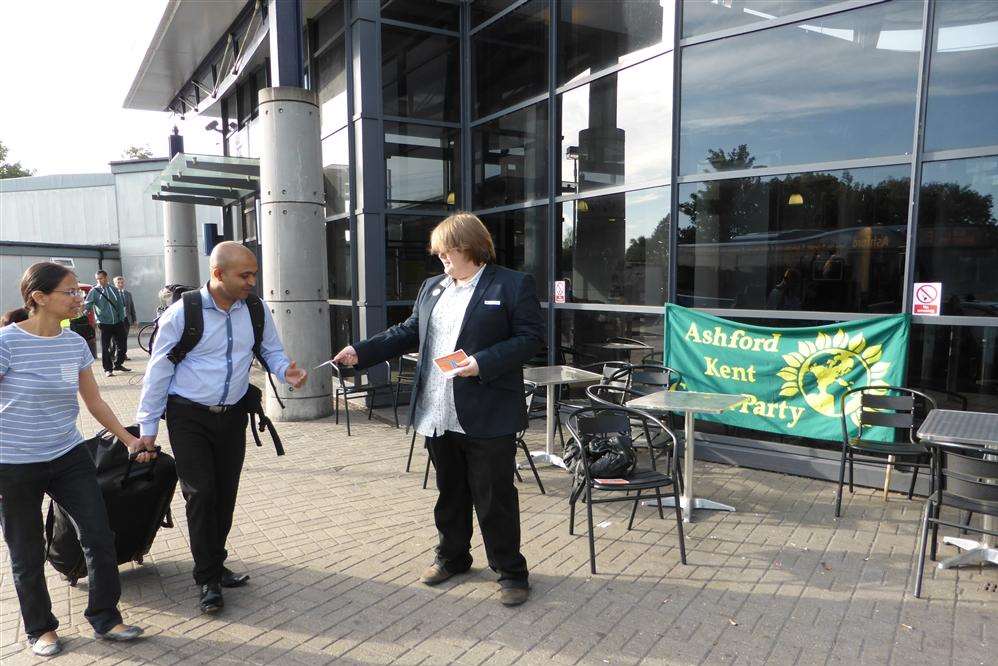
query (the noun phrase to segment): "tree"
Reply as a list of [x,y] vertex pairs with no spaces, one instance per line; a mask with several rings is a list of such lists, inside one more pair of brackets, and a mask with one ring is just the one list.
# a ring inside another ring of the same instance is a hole
[[9,149],[0,141],[0,179],[25,177],[33,175],[34,171],[23,167],[20,162],[15,162],[11,163],[7,162],[7,158]]
[[134,145],[127,148],[122,155],[125,159],[147,159],[152,158],[153,154],[151,150],[146,145],[140,146],[134,146]]

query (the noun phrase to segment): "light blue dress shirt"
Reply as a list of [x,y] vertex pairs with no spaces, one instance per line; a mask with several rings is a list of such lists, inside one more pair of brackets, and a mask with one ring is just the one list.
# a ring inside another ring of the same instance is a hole
[[[155,436],[169,395],[176,395],[204,405],[230,405],[239,401],[247,391],[254,339],[249,311],[244,301],[235,301],[228,312],[218,308],[205,285],[200,291],[203,307],[204,331],[199,342],[176,367],[167,356],[180,339],[185,323],[182,300],[174,303],[161,316],[150,360],[145,375],[137,415],[141,436]],[[284,374],[290,365],[268,308],[264,307],[265,323],[261,348],[261,354],[278,380],[285,382]]]

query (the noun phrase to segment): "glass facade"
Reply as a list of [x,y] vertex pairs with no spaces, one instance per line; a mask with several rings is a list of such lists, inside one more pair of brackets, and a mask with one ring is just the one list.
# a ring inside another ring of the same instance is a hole
[[[662,303],[675,302],[741,321],[786,326],[815,324],[880,314],[912,312],[914,282],[942,282],[942,316],[913,315],[906,384],[937,394],[944,404],[998,412],[998,70],[998,4],[989,0],[645,0],[475,0],[471,2],[382,0],[381,19],[349,16],[356,4],[338,2],[317,20],[309,55],[310,83],[322,100],[331,322],[335,347],[407,318],[421,282],[441,269],[426,251],[431,228],[458,208],[479,214],[494,237],[499,263],[534,275],[551,332],[548,360],[578,365],[621,356],[600,346],[612,337],[634,338],[649,347],[626,356],[631,361],[662,359]],[[705,430],[746,440],[823,448],[829,443],[705,424]],[[550,302],[555,281],[564,282],[566,302]],[[254,107],[249,93],[238,109]]]
[[683,184],[679,189],[679,222],[677,232],[677,302],[684,306],[843,312],[899,312],[901,307],[906,240],[910,167],[896,166],[764,177],[752,177]]

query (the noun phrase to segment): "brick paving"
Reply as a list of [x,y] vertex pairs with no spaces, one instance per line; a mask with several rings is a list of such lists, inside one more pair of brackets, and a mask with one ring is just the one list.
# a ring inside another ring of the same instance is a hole
[[[229,549],[231,568],[253,575],[249,587],[225,591],[226,609],[215,618],[198,614],[180,491],[172,504],[177,528],[161,530],[144,566],[121,566],[125,620],[147,626],[147,639],[124,648],[94,640],[82,614],[86,601],[86,581],[71,589],[51,568],[48,584],[69,650],[56,664],[385,664],[633,664],[838,664],[995,664],[998,653],[998,569],[927,570],[923,600],[910,596],[920,505],[896,494],[886,503],[870,488],[847,497],[842,520],[833,520],[834,484],[804,478],[697,462],[698,493],[737,506],[737,513],[701,512],[687,531],[688,567],[679,562],[674,519],[659,520],[653,508],[641,508],[632,531],[625,530],[630,504],[594,506],[599,575],[590,576],[583,507],[581,535],[567,535],[568,476],[553,467],[540,470],[548,495],[540,495],[527,470],[520,491],[524,552],[531,567],[532,599],[520,609],[503,608],[476,529],[473,572],[431,589],[418,583],[419,571],[431,561],[436,535],[431,521],[435,491],[420,488],[425,454],[418,448],[412,472],[403,473],[409,439],[400,429],[358,418],[351,438],[331,420],[279,425],[288,456],[249,446]],[[37,663],[23,648],[24,640],[5,547],[0,564],[0,664]],[[134,414],[143,363],[133,362],[133,375],[99,379],[105,399],[127,420]],[[85,417],[84,432],[96,430],[93,421]],[[540,447],[540,432],[527,439]]]

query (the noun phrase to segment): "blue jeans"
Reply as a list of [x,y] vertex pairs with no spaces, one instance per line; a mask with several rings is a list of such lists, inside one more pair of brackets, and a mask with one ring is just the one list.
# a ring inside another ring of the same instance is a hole
[[41,512],[43,495],[47,494],[67,512],[74,522],[83,550],[88,571],[89,600],[85,615],[97,633],[105,633],[122,621],[117,606],[120,594],[114,535],[110,528],[102,495],[97,482],[95,465],[85,446],[81,444],[62,456],[47,462],[19,464],[0,464],[0,523],[10,554],[14,583],[27,636],[33,639],[58,628],[59,623],[52,613],[51,602],[45,582],[45,542]]

